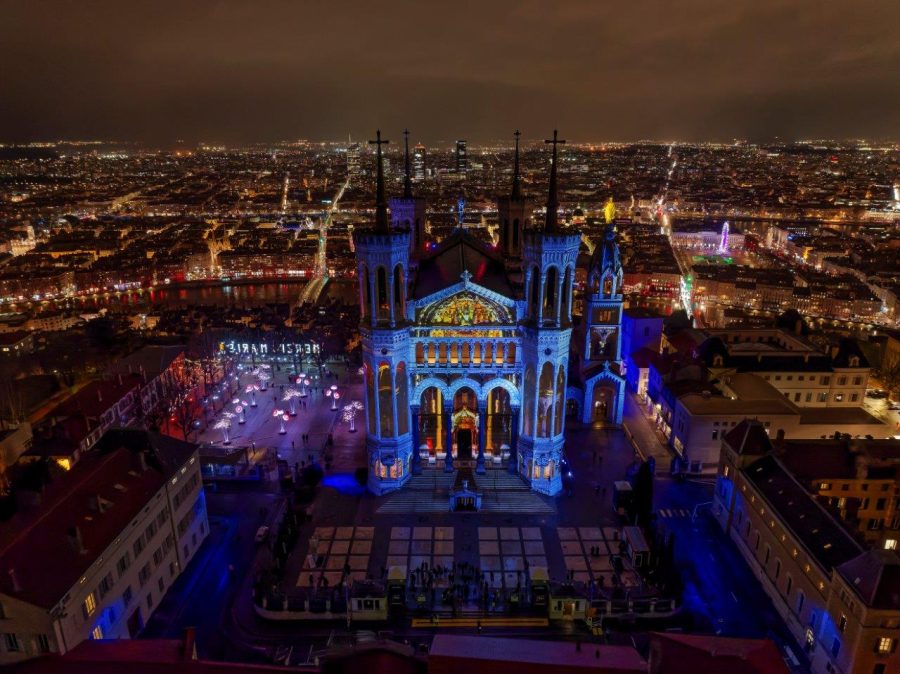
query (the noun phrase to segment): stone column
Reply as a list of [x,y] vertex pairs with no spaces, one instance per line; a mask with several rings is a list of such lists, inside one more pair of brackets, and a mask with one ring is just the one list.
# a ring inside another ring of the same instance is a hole
[[476,466],[476,473],[481,474],[486,473],[485,464],[484,448],[486,435],[486,402],[482,402],[478,407],[479,412],[478,421],[478,454]]
[[395,314],[394,291],[394,275],[391,271],[387,286],[389,309],[389,320],[391,328],[395,326]]
[[453,442],[452,415],[452,406],[444,406],[444,413],[446,428],[446,443],[445,450],[446,454],[444,471],[449,473],[454,471],[452,454]]
[[508,461],[508,472],[511,474],[517,474],[517,445],[518,437],[519,415],[519,408],[516,406],[512,406],[510,441],[510,455]]
[[421,474],[422,470],[419,446],[420,429],[419,428],[419,406],[411,406],[410,409],[412,421],[412,441],[413,445],[412,450],[412,465],[411,472],[415,475]]

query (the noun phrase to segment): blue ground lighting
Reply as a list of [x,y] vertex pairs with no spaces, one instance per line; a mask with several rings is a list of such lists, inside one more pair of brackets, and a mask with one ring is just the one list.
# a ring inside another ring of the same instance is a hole
[[360,485],[352,473],[332,473],[323,478],[322,483],[324,486],[333,488],[343,495],[359,496],[365,492],[365,487]]

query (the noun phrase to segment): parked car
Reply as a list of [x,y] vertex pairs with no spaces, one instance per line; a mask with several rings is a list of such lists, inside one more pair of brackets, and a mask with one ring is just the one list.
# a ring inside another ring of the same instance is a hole
[[256,533],[255,538],[256,543],[260,543],[264,542],[267,538],[269,533],[269,527],[264,525],[259,527]]
[[886,390],[880,389],[873,389],[866,392],[866,396],[875,399],[882,399],[887,398],[888,394]]
[[900,410],[900,401],[890,401],[888,407],[888,409],[892,411],[896,411]]

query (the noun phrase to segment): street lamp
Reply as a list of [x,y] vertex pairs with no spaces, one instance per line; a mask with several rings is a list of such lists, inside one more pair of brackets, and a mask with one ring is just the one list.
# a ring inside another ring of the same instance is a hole
[[338,400],[340,396],[339,392],[335,391],[334,392],[332,398],[332,404],[331,408],[332,412],[337,410],[337,406]]

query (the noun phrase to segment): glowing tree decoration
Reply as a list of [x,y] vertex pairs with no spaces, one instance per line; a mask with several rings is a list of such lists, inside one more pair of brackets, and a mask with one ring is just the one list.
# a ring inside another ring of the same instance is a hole
[[238,404],[235,408],[235,412],[237,413],[238,417],[238,424],[241,425],[245,424],[245,417],[244,413],[245,409],[242,405]]
[[720,243],[718,251],[721,254],[727,254],[729,249],[729,223],[726,221],[723,225],[721,232]]
[[251,399],[250,406],[256,408],[257,404],[255,393],[260,389],[259,385],[250,384],[245,387],[245,392],[251,394]]
[[300,397],[300,392],[293,388],[288,388],[284,393],[283,400],[289,402],[290,410],[290,416],[296,416],[296,398]]
[[285,422],[289,420],[290,416],[284,412],[284,410],[275,408],[273,411],[273,417],[279,418],[280,422],[279,434],[284,435],[287,431],[286,432]]
[[270,381],[272,377],[269,373],[262,369],[261,368],[257,376],[261,385],[261,390],[266,391],[268,386],[268,381]]
[[223,444],[226,445],[230,444],[230,438],[229,433],[232,425],[231,420],[234,415],[229,412],[224,412],[222,417],[215,424],[214,428],[222,431],[223,435]]
[[353,401],[343,407],[342,416],[342,421],[349,423],[349,432],[356,432],[355,421],[356,417],[363,409],[363,404],[358,401]]

